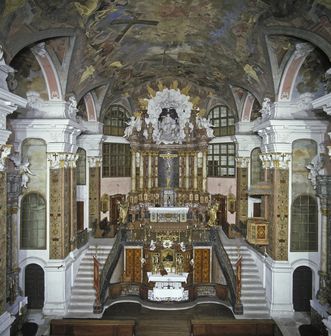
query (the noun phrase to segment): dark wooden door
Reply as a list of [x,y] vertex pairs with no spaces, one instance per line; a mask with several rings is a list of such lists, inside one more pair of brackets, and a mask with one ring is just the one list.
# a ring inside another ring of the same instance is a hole
[[199,283],[209,283],[210,281],[210,249],[194,249],[194,283],[198,284]]
[[310,311],[310,301],[312,297],[312,272],[310,268],[305,266],[301,266],[296,269],[293,274],[293,306],[295,311],[306,311],[304,312]]
[[141,259],[142,257],[141,252],[142,252],[140,248],[128,248],[124,251],[126,251],[126,277],[130,278],[132,282],[141,282]]
[[84,202],[82,201],[77,201],[77,230],[78,232],[84,230]]
[[25,269],[25,294],[28,298],[28,309],[39,309],[43,308],[44,302],[44,271],[39,265],[35,264],[29,264]]

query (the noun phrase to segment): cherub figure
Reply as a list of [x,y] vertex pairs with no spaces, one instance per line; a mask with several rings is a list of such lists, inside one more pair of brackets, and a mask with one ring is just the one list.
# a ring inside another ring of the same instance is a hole
[[21,187],[27,189],[27,184],[29,181],[30,180],[29,175],[34,176],[34,175],[29,168],[30,163],[27,160],[26,162],[21,164],[19,167],[19,172],[21,176]]
[[119,224],[125,224],[127,220],[128,212],[128,207],[129,209],[128,202],[118,202],[119,210]]
[[219,207],[218,204],[214,204],[210,206],[208,210],[209,219],[207,225],[210,226],[214,226],[216,225],[217,217],[217,212]]

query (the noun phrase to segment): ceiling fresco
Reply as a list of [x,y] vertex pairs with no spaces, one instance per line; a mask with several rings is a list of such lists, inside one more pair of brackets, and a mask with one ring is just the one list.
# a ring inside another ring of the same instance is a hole
[[[330,0],[188,0],[91,0],[79,1],[57,0],[48,1],[40,0],[2,0],[0,4],[0,40],[6,52],[6,58],[16,66],[20,66],[17,57],[22,61],[21,49],[48,38],[47,46],[52,48],[60,63],[64,61],[68,46],[68,39],[51,40],[51,38],[70,35],[75,37],[65,91],[76,94],[80,99],[84,93],[102,85],[108,86],[108,97],[122,94],[139,97],[145,93],[147,84],[156,86],[159,81],[166,84],[178,79],[182,86],[191,85],[197,93],[205,96],[218,95],[228,100],[232,99],[231,86],[241,87],[253,93],[261,102],[266,95],[272,97],[275,93],[266,41],[265,32],[275,27],[287,31],[282,35],[278,33],[268,37],[279,65],[288,51],[293,49],[293,42],[298,40],[291,37],[290,28],[314,31],[320,34],[326,41],[331,41],[331,4]],[[302,84],[298,83],[298,92],[305,87],[316,87],[316,80],[307,77],[308,70],[302,73]],[[27,74],[26,81],[34,82],[33,73],[26,70],[19,72]]]

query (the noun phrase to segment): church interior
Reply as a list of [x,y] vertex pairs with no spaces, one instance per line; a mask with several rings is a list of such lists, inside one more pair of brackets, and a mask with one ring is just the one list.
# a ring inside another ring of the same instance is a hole
[[[331,54],[331,2],[327,0],[64,0],[2,0],[0,7],[0,335],[138,335],[210,335],[278,335],[331,335]],[[299,313],[307,318],[305,323],[296,323],[290,331],[280,322],[285,318],[295,318]]]

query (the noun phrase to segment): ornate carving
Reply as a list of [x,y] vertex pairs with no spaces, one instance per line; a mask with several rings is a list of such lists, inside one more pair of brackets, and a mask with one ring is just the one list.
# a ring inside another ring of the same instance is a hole
[[30,180],[29,175],[33,175],[31,176],[35,175],[30,171],[29,166],[30,165],[29,161],[25,161],[27,162],[20,164],[19,169],[19,173],[21,176],[21,187],[27,189],[27,184],[29,181]]
[[305,57],[311,52],[315,49],[314,48],[310,43],[304,42],[306,43],[297,43],[295,46],[295,59],[301,57]]
[[70,96],[68,100],[67,111],[67,115],[69,119],[76,120],[76,116],[78,111],[77,105],[77,101],[74,95]]
[[271,117],[271,102],[270,98],[266,97],[265,97],[262,103],[262,107],[260,111],[259,112],[261,113],[262,117],[262,119],[267,119]]
[[50,169],[57,169],[67,167],[68,163],[67,158],[68,153],[48,153],[47,158],[47,159],[50,163]]
[[10,145],[0,145],[0,171],[4,171],[5,169],[6,160],[8,157],[11,151],[12,146]]
[[100,167],[102,162],[102,157],[96,156],[95,157],[89,156],[88,159],[89,167],[91,168]]
[[176,143],[182,143],[185,139],[185,134],[184,129],[187,124],[193,128],[193,126],[190,122],[191,112],[193,106],[191,102],[189,102],[189,97],[185,95],[181,94],[179,90],[169,89],[166,88],[161,91],[158,91],[154,97],[149,100],[147,111],[149,117],[148,122],[153,126],[153,139],[157,144],[163,143],[167,144]]
[[280,169],[287,169],[289,168],[289,164],[291,160],[291,154],[287,153],[264,153],[266,154],[261,154],[260,157],[264,169],[273,169],[271,168]]
[[320,155],[316,155],[312,160],[306,167],[309,171],[308,178],[311,182],[313,186],[314,189],[316,189],[317,178],[319,175],[320,170],[323,168],[324,164],[324,159]]
[[248,157],[238,157],[235,159],[237,164],[237,168],[248,168],[250,162],[250,158]]

